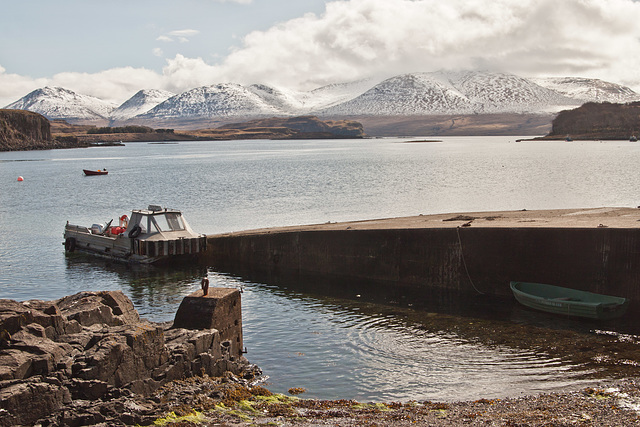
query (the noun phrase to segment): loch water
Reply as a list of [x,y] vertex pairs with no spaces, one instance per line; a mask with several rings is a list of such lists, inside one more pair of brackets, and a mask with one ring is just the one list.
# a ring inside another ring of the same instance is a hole
[[[578,355],[574,345],[579,340],[582,353],[601,344],[602,337],[623,336],[635,344],[635,331],[624,323],[595,324],[530,312],[510,299],[473,298],[453,304],[451,298],[420,300],[420,296],[392,298],[339,285],[334,291],[315,282],[275,283],[231,275],[208,267],[142,268],[98,260],[78,254],[65,256],[62,235],[65,222],[86,225],[106,222],[153,203],[182,210],[194,231],[210,234],[259,228],[440,213],[617,206],[635,207],[640,204],[640,144],[626,141],[584,142],[516,141],[517,137],[445,137],[344,140],[188,142],[172,143],[129,143],[122,147],[112,147],[0,153],[0,298],[49,300],[87,290],[122,290],[134,303],[142,317],[155,321],[171,321],[182,297],[198,289],[202,274],[209,274],[212,286],[241,287],[246,358],[262,367],[268,388],[284,393],[290,387],[306,387],[306,397],[356,399],[361,401],[460,400],[511,396],[580,386],[594,379],[616,375],[586,361],[590,358]],[[81,169],[108,169],[107,176],[84,177]]]

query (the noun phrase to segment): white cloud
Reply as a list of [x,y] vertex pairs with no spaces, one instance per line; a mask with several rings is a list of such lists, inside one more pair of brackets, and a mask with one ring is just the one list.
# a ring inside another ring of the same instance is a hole
[[143,68],[123,67],[111,69],[97,73],[78,73],[72,72],[60,73],[53,76],[49,85],[65,87],[83,94],[94,96],[102,99],[122,102],[139,90],[145,88],[154,88],[163,87],[163,77],[156,72]]
[[185,29],[181,30],[175,30],[159,36],[156,39],[156,41],[168,42],[172,42],[176,40],[182,43],[188,42],[190,37],[198,35],[200,31],[192,29]]
[[[324,84],[347,81],[372,76],[388,76],[402,73],[443,69],[483,69],[510,72],[525,76],[549,75],[594,77],[628,85],[640,91],[640,25],[640,4],[630,0],[338,0],[327,3],[323,15],[308,14],[277,25],[265,31],[253,31],[218,65],[207,64],[202,58],[190,58],[179,54],[168,60],[161,73],[142,68],[119,68],[93,74],[61,73],[49,79],[34,80],[27,77],[6,74],[0,69],[0,100],[12,96],[11,102],[43,84],[58,85],[80,92],[121,102],[138,89],[152,87],[179,92],[198,86],[222,82],[263,83],[298,89],[311,89]],[[185,29],[165,33],[157,40],[166,41],[192,37],[199,34],[197,30]]]
[[162,57],[164,54],[163,50],[160,48],[153,48],[152,51],[153,55],[158,57]]
[[17,100],[29,92],[46,85],[48,81],[47,79],[34,79],[26,76],[22,76],[15,74],[7,74],[5,69],[0,65],[0,108],[1,108]]
[[175,30],[168,33],[168,35],[172,36],[183,37],[191,37],[196,35],[200,33],[199,32],[198,30],[189,29],[185,29],[183,30]]
[[164,89],[174,92],[180,92],[190,88],[217,83],[219,76],[217,68],[208,64],[201,58],[188,58],[181,55],[176,55],[175,59],[168,59],[167,64],[162,71],[163,78],[166,85]]
[[636,24],[640,19],[640,5],[630,0],[447,0],[352,0],[329,2],[322,17],[310,14],[246,36],[241,47],[232,52],[217,70],[222,80],[232,78],[246,82],[258,81],[284,85],[295,83],[306,88],[333,82],[361,78],[372,74],[384,76],[413,71],[428,71],[444,68],[479,68],[501,70],[528,75],[546,74],[598,76],[638,85],[637,68],[640,64],[640,29]]

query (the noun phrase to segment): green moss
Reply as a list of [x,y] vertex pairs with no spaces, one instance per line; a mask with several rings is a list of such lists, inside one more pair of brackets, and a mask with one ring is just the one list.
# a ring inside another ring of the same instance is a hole
[[222,402],[215,405],[213,409],[218,412],[234,416],[246,422],[250,422],[252,419],[247,413],[255,414],[259,412],[252,406],[252,403],[248,401],[244,400],[237,403],[238,409],[233,409],[228,407]]
[[273,394],[270,396],[254,396],[253,399],[261,403],[274,404],[287,404],[295,402],[299,400],[299,398],[291,396],[287,396],[282,394]]
[[231,415],[235,416],[243,421],[248,422],[252,421],[252,418],[245,413],[241,411],[237,410],[229,410],[227,413]]
[[449,410],[443,409],[434,409],[436,410],[432,410],[437,414],[439,418],[443,418],[447,417],[448,411]]
[[352,409],[359,410],[375,410],[383,412],[390,411],[392,410],[389,407],[382,403],[358,403],[356,404],[351,406]]
[[248,412],[254,413],[258,413],[259,411],[254,408],[252,402],[251,402],[247,400],[243,400],[237,403],[237,409]]
[[159,418],[154,421],[154,425],[159,426],[164,426],[171,423],[182,422],[182,421],[196,423],[196,424],[204,422],[206,420],[202,413],[197,411],[193,411],[192,413],[182,416],[178,416],[173,412],[169,413],[165,418]]

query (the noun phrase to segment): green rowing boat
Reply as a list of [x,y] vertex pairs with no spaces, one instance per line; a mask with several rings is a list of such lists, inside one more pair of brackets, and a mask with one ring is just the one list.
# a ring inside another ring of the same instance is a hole
[[596,319],[611,319],[621,317],[626,311],[630,301],[626,298],[604,295],[551,285],[543,284],[511,281],[510,286],[516,300],[527,307],[547,312]]

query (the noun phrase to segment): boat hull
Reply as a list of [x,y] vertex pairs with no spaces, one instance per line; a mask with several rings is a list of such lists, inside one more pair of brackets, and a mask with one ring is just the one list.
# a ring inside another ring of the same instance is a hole
[[101,171],[85,170],[83,169],[84,174],[87,176],[108,175],[108,171]]
[[149,240],[130,238],[123,233],[116,236],[111,236],[93,233],[86,227],[67,224],[65,228],[63,244],[67,253],[80,252],[120,262],[142,264],[170,264],[178,262],[193,261],[197,259],[197,254],[206,250],[206,236],[203,235],[191,238],[183,238],[168,240]]
[[530,308],[551,313],[595,319],[611,319],[621,317],[627,310],[630,301],[626,298],[604,295],[556,286],[543,284],[523,282],[510,282],[510,286],[514,296],[519,303]]

